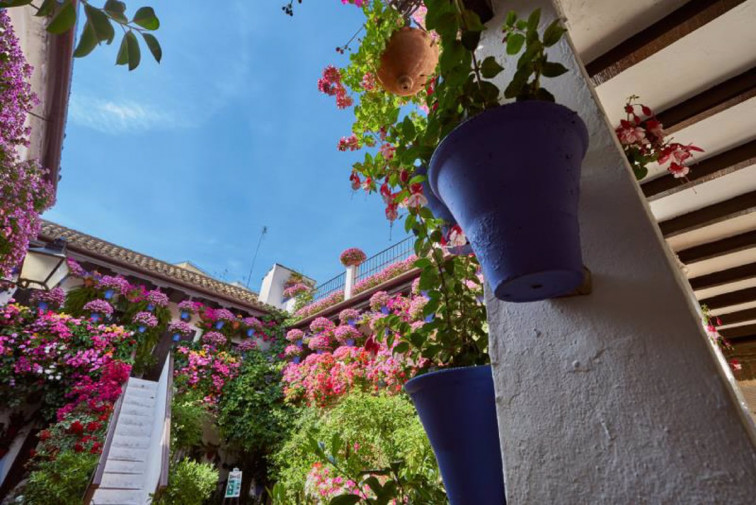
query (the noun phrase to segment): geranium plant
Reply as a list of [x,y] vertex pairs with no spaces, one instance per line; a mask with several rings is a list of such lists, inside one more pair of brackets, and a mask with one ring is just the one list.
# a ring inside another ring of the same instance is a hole
[[703,152],[703,149],[692,144],[684,145],[667,139],[662,124],[658,119],[651,108],[638,102],[639,97],[635,95],[629,97],[625,107],[626,118],[620,121],[620,125],[615,129],[616,133],[635,175],[637,180],[645,178],[648,173],[648,165],[655,162],[664,167],[676,178],[686,178],[691,166],[684,164],[693,158],[693,152]]
[[340,262],[345,266],[358,266],[363,263],[366,259],[366,255],[361,249],[355,248],[348,248],[341,253],[340,258]]

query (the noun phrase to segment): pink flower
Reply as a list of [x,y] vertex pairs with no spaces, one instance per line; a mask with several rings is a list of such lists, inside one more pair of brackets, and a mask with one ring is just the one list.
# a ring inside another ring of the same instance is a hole
[[342,137],[338,144],[338,150],[343,152],[348,150],[351,151],[359,150],[361,147],[358,139],[356,135],[352,134],[351,136],[347,137]]
[[367,91],[371,91],[375,89],[376,83],[374,74],[369,72],[363,75],[362,84],[363,89]]
[[383,156],[386,161],[393,159],[396,149],[396,147],[390,144],[387,143],[382,145],[379,151]]
[[616,130],[616,132],[622,145],[640,144],[644,142],[646,138],[644,129],[638,126],[632,125],[630,122],[622,120],[621,127]]

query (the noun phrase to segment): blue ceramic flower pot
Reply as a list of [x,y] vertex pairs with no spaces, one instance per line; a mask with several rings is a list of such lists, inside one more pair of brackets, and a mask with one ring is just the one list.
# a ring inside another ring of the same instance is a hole
[[184,321],[189,321],[189,320],[191,316],[189,312],[187,311],[181,311],[180,315],[180,319]]
[[47,311],[49,307],[49,305],[47,302],[41,301],[39,303],[38,301],[38,306],[39,310],[43,311]]
[[351,318],[349,319],[348,320],[348,325],[352,327],[356,327],[356,320],[357,319]]
[[[426,205],[436,218],[442,219],[448,223],[455,224],[456,222],[451,213],[441,200],[432,191],[427,179],[422,183],[423,193],[428,202]],[[415,175],[427,175],[428,169],[424,166],[420,166],[415,171]]]
[[351,338],[347,338],[345,344],[347,346],[354,346],[355,342],[355,340]]
[[180,341],[181,336],[182,335],[178,333],[174,333],[172,337],[173,342],[177,342]]
[[102,315],[98,313],[91,313],[90,317],[91,321],[95,322],[99,322],[102,318]]
[[407,382],[404,387],[412,399],[434,451],[451,505],[502,505],[506,503],[492,373],[490,365],[432,372],[415,378]]
[[561,105],[539,101],[527,101],[505,105],[485,112],[460,125],[443,140],[434,153],[429,167],[429,183],[434,192],[449,209],[465,233],[497,298],[507,301],[523,302],[551,298],[569,293],[580,285],[583,279],[578,217],[581,162],[589,144],[586,126],[575,112]]
[[146,327],[144,325],[140,325],[138,328],[138,332],[140,333],[144,333],[146,331]]
[[300,349],[303,348],[304,344],[303,345],[303,340],[299,339],[301,340],[296,341],[296,344]]
[[215,326],[216,329],[221,329],[224,325],[224,321],[216,321]]
[[293,363],[298,364],[299,364],[301,360],[300,356],[295,356],[293,359]]
[[382,306],[381,309],[381,313],[385,315],[388,315],[390,312],[389,308],[386,306]]
[[248,337],[252,337],[254,335],[255,331],[254,329],[250,328],[248,328],[246,333]]
[[155,308],[154,304],[150,303],[147,306],[147,311],[152,312]]
[[113,289],[107,289],[104,294],[104,298],[107,300],[112,299],[115,293]]

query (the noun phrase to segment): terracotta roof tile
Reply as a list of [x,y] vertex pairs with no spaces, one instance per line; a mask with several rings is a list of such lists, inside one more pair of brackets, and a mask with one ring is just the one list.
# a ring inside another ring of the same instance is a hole
[[68,248],[74,252],[80,252],[84,254],[90,254],[122,263],[138,271],[158,276],[190,288],[194,288],[246,307],[269,313],[280,313],[279,309],[259,301],[256,294],[248,290],[210,277],[139,253],[116,245],[92,236],[70,229],[43,219],[40,237],[47,239],[64,238],[67,242]]

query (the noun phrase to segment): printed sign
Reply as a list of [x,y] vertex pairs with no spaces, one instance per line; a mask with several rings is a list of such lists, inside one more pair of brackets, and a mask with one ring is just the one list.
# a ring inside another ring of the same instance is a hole
[[234,468],[229,474],[228,479],[225,496],[225,498],[238,498],[240,497],[242,481],[242,472],[238,468]]

